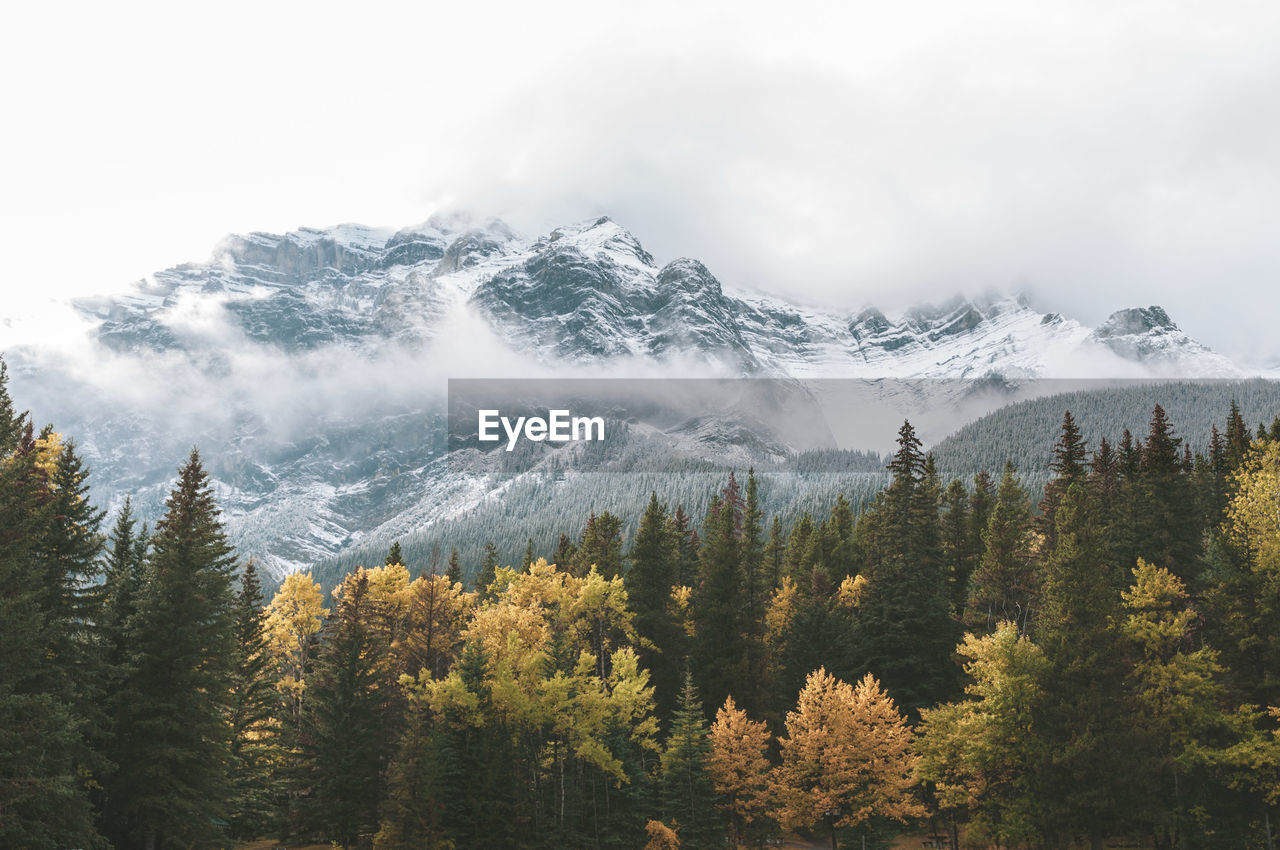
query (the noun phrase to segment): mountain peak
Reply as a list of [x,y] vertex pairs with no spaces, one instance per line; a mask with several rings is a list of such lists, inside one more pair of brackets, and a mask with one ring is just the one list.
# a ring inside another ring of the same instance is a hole
[[1095,335],[1100,338],[1156,332],[1176,332],[1180,330],[1163,308],[1156,304],[1145,308],[1132,308],[1116,311],[1095,331]]

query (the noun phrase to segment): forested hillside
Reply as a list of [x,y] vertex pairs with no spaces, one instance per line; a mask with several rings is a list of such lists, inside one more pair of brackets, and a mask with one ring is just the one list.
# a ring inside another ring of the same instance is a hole
[[[906,422],[878,492],[816,490],[810,500],[753,470],[707,482],[704,500],[675,504],[656,478],[643,505],[608,501],[605,478],[581,489],[583,514],[573,528],[532,528],[517,539],[487,540],[479,563],[467,563],[447,535],[381,553],[325,589],[312,573],[292,574],[264,601],[249,552],[231,552],[200,456],[191,452],[154,528],[138,525],[127,508],[108,532],[87,497],[87,474],[72,439],[16,410],[0,375],[0,846],[21,847],[216,847],[258,837],[376,848],[757,846],[785,834],[880,848],[902,832],[931,833],[955,846],[1270,847],[1280,771],[1280,418],[1259,431],[1229,402],[1204,443],[1153,403],[1140,430],[1091,436],[1062,408],[1048,442],[1048,484],[1035,505],[1016,465],[948,481]],[[772,505],[806,506],[786,525]],[[530,480],[521,500],[559,483]]]

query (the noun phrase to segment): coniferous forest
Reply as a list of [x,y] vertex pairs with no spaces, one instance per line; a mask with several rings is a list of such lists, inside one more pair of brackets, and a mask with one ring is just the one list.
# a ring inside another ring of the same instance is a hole
[[631,540],[623,540],[623,517],[593,512],[547,553],[527,545],[520,563],[501,564],[496,541],[476,565],[441,547],[426,562],[406,564],[397,543],[380,563],[351,572],[328,594],[308,573],[293,574],[266,600],[250,554],[231,550],[202,458],[192,450],[157,521],[139,522],[127,502],[111,524],[89,498],[89,474],[70,436],[34,424],[9,397],[0,363],[0,846],[18,848],[225,848],[256,839],[372,848],[705,848],[766,846],[782,837],[881,848],[906,835],[951,847],[1273,847],[1280,778],[1280,423],[1251,429],[1233,405],[1198,454],[1156,405],[1147,431],[1088,444],[1065,411],[1042,497],[1013,465],[946,482],[907,422],[902,424],[886,487],[865,504],[843,498],[787,524],[761,511],[761,478],[728,476],[699,517],[652,497]]

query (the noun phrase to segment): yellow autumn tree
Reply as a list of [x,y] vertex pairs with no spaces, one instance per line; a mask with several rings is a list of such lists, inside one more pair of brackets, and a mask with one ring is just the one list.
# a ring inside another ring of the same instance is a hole
[[911,751],[911,729],[893,701],[869,673],[855,687],[839,680],[822,668],[810,674],[793,710],[786,716],[786,737],[780,738],[781,762],[774,772],[772,788],[776,803],[775,817],[786,828],[812,829],[824,825],[830,832],[832,849],[837,849],[837,829],[862,825],[873,817],[905,820],[925,813],[913,796],[913,771],[917,757]]
[[407,587],[408,606],[406,627],[396,648],[406,672],[413,676],[425,668],[433,676],[442,678],[456,659],[461,645],[462,633],[470,616],[476,594],[464,591],[460,583],[452,582],[444,575],[420,576]]
[[745,711],[736,707],[730,695],[718,712],[710,730],[711,751],[708,766],[718,800],[716,805],[730,816],[730,844],[735,847],[743,841],[744,828],[766,816],[769,802],[769,772],[771,766],[767,756],[770,736],[765,722],[750,720]]
[[1045,700],[1044,685],[1052,666],[1042,650],[1019,631],[1018,623],[1001,621],[992,635],[967,634],[958,648],[968,680],[965,700],[922,710],[922,719],[913,746],[920,757],[916,767],[917,778],[931,790],[932,804],[951,830],[953,847],[958,840],[958,824],[967,822],[970,837],[1004,847],[1034,843],[1044,820],[1043,795],[1037,782],[1052,753],[1036,722]]
[[1270,441],[1256,444],[1236,476],[1236,493],[1227,508],[1227,529],[1231,538],[1248,556],[1255,570],[1263,574],[1273,587],[1280,582],[1280,442]]
[[277,686],[285,697],[295,723],[299,717],[316,638],[328,613],[324,605],[320,585],[307,573],[295,573],[286,576],[280,588],[266,608],[263,627],[269,653],[278,671]]
[[645,850],[679,850],[681,845],[676,830],[659,821],[650,819],[646,825],[646,833],[649,839],[644,846]]

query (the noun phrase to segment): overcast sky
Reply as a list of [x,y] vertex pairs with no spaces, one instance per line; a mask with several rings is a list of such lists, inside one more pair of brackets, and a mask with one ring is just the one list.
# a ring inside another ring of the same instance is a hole
[[988,288],[1030,290],[1039,304],[1094,324],[1119,307],[1162,303],[1185,330],[1216,348],[1251,360],[1280,358],[1274,326],[1280,303],[1280,6],[1274,2],[1135,2],[661,3],[243,3],[210,4],[26,3],[8,10],[0,39],[0,171],[3,319],[44,309],[47,298],[113,290],[155,269],[207,256],[223,233],[354,222],[402,227],[447,206],[503,217],[528,234],[605,212],[631,229],[659,261],[697,256],[725,282],[853,309],[870,302],[893,306]]

